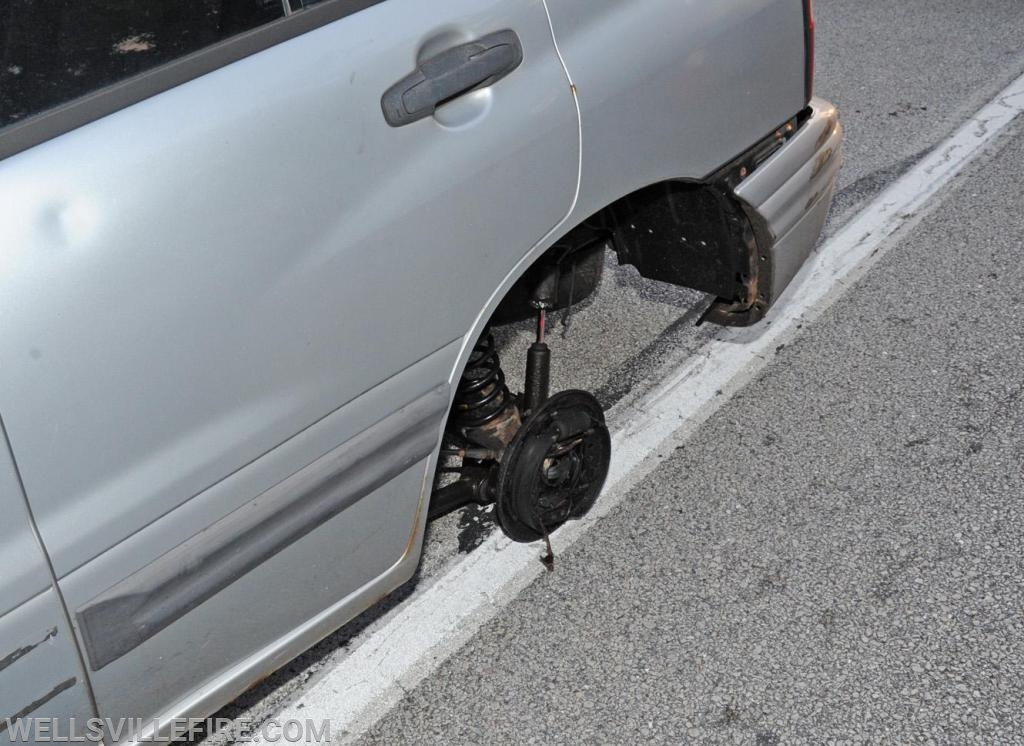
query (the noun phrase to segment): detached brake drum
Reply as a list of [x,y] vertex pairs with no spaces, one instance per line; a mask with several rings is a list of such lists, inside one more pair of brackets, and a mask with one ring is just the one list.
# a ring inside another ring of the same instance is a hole
[[501,461],[496,490],[497,513],[502,530],[514,541],[529,542],[539,540],[569,520],[581,518],[593,507],[608,474],[611,452],[610,437],[602,409],[595,397],[585,391],[569,390],[550,397],[528,418],[506,449]]

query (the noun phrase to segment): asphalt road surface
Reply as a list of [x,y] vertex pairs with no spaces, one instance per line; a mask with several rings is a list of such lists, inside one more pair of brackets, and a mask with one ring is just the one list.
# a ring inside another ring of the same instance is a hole
[[[558,560],[557,570],[534,583],[367,734],[365,743],[729,743],[1024,742],[1024,503],[1024,185],[1024,125],[1017,123],[859,283],[628,496],[625,501]],[[828,231],[833,231],[1024,70],[1024,7],[1019,0],[857,0],[818,0],[818,93],[839,104],[847,130],[846,162]],[[707,301],[698,294],[648,282],[610,263],[600,290],[550,341],[555,357],[553,388],[591,388],[609,408],[651,380],[662,363],[698,350],[715,330],[692,325]],[[472,551],[494,527],[488,512],[470,508],[432,524],[420,573],[406,588],[317,646],[220,713],[219,717],[267,718],[345,654],[353,638],[460,553]],[[509,374],[518,370],[531,332],[524,326],[500,334]],[[228,731],[208,734],[209,744],[231,740]]]
[[365,743],[678,743],[689,738],[730,743],[855,742],[1007,743],[1024,739],[1024,295],[1024,230],[1018,214],[1024,205],[1024,136],[1016,135],[987,166],[972,171],[934,214],[754,381],[558,561],[556,573],[545,574],[375,728]]

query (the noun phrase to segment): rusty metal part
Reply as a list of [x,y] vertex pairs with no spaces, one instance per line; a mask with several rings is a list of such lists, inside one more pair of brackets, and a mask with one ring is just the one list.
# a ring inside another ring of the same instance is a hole
[[768,247],[772,246],[772,237],[762,218],[751,208],[738,199],[736,201],[746,217],[746,224],[743,240],[748,263],[748,271],[739,277],[743,290],[733,299],[718,297],[704,313],[697,324],[708,322],[724,326],[748,326],[762,320],[772,300],[767,295],[766,288],[771,288],[773,267]]
[[441,454],[445,456],[453,456],[463,460],[468,459],[480,461],[500,460],[501,452],[482,448],[457,448],[447,447],[441,449]]
[[489,466],[473,466],[464,468],[462,475],[457,481],[435,490],[432,495],[427,520],[433,520],[461,507],[471,504],[488,505],[494,502],[493,490],[495,467],[493,464]]
[[[610,438],[601,406],[592,395],[581,391],[564,391],[550,398],[528,418],[519,434],[506,450],[498,469],[494,493],[497,504],[497,514],[502,530],[515,541],[530,542],[543,538],[568,520],[580,518],[594,505],[608,472],[611,452]],[[553,554],[549,552],[549,559],[553,564]]]
[[467,441],[476,446],[499,452],[510,442],[521,427],[522,421],[517,403],[507,387],[493,337],[488,331],[475,346],[457,388],[451,416],[452,427]]
[[730,191],[734,189],[766,160],[784,145],[796,132],[802,120],[809,116],[809,112],[804,112],[788,121],[781,127],[736,159],[723,167],[706,181],[726,186]]
[[459,432],[465,439],[488,450],[498,455],[512,440],[522,425],[522,420],[518,407],[513,403],[500,412],[498,416],[482,425],[475,427],[460,427]]

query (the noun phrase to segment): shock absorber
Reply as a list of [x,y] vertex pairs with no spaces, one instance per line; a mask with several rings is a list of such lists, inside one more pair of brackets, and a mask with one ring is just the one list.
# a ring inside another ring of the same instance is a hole
[[540,409],[549,396],[550,384],[550,370],[551,354],[548,346],[545,341],[546,309],[542,307],[538,309],[537,339],[528,350],[523,406],[524,412],[527,416]]
[[493,336],[488,328],[474,347],[455,394],[452,416],[452,423],[456,431],[471,444],[500,453],[521,427],[521,415],[515,399],[508,389],[497,352]]

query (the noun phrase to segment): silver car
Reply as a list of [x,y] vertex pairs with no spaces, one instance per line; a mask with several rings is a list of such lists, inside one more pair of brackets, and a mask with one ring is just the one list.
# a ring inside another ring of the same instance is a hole
[[[834,107],[812,96],[813,23],[809,0],[444,0],[113,0],[73,3],[8,0],[0,8],[0,497],[6,531],[0,549],[0,741],[18,740],[13,726],[36,718],[137,718],[146,724],[207,715],[410,578],[418,562],[427,518],[470,502],[495,503],[501,528],[518,541],[538,541],[594,504],[612,455],[601,406],[586,391],[548,392],[545,314],[581,302],[596,286],[607,247],[649,279],[694,288],[713,296],[708,322],[753,325],[782,294],[812,249],[826,217],[841,159],[841,127]],[[526,317],[538,321],[522,393],[511,393],[488,332],[492,325]]]

